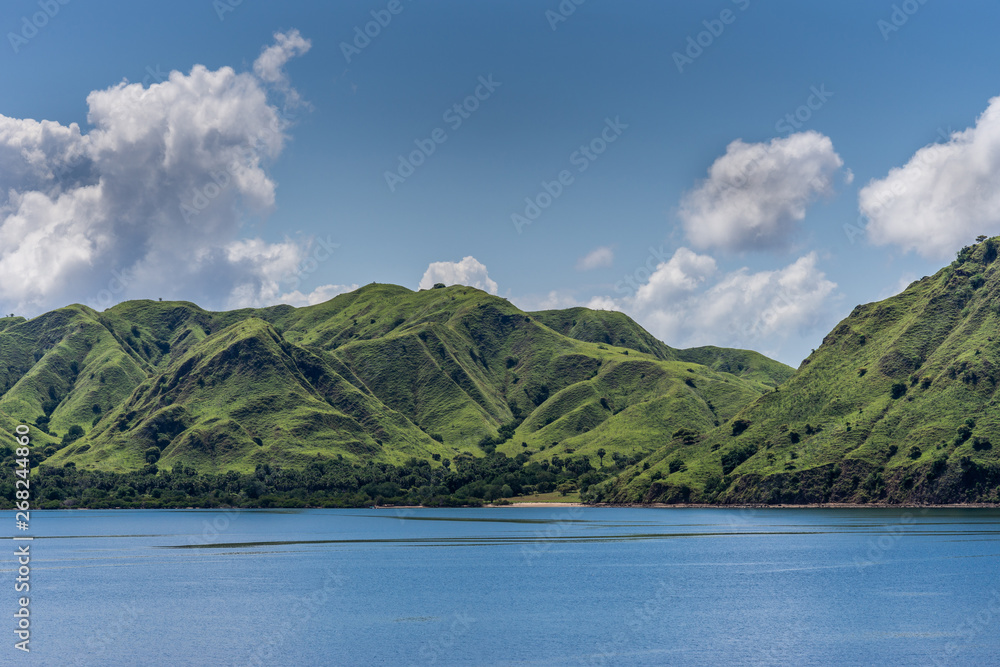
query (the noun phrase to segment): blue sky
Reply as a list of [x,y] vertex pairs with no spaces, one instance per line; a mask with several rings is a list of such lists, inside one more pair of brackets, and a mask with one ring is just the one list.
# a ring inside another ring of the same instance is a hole
[[[1000,177],[1000,132],[994,132],[999,8],[987,2],[699,2],[515,1],[281,2],[182,0],[170,4],[9,0],[0,14],[0,90],[0,309],[30,316],[74,301],[102,308],[128,298],[180,298],[213,308],[286,302],[301,306],[372,281],[417,287],[439,281],[479,285],[527,309],[581,305],[624,310],[672,346],[712,344],[756,349],[795,366],[855,304],[877,300],[938,269],[978,234],[1000,234],[1000,205],[991,195]],[[421,145],[435,147],[410,174],[400,163]],[[529,225],[511,216],[533,213],[526,199],[548,204]],[[367,25],[374,37],[354,42]]]

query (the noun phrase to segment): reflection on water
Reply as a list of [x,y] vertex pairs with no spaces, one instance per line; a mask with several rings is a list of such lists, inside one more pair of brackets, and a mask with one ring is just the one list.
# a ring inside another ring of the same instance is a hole
[[[436,664],[440,665],[717,664],[991,664],[1000,652],[996,629],[1000,616],[1000,512],[993,510],[795,510],[645,509],[560,507],[426,510],[134,511],[40,512],[33,517],[32,596],[33,664]],[[8,555],[0,567],[8,578],[17,568]]]

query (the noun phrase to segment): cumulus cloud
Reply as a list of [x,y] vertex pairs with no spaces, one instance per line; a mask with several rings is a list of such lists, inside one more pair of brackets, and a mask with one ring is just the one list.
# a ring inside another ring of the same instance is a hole
[[250,73],[238,73],[226,66],[214,71],[196,65],[188,74],[172,71],[167,80],[147,87],[126,82],[88,95],[90,132],[82,132],[79,125],[0,117],[0,298],[5,310],[32,313],[78,301],[100,308],[133,296],[185,297],[213,306],[272,303],[284,290],[296,289],[301,264],[308,259],[309,246],[289,241],[278,243],[240,237],[248,218],[267,214],[275,203],[275,185],[265,166],[282,152],[287,121],[268,98],[270,91],[295,96],[281,70],[289,58],[305,52],[310,44],[294,31],[276,35],[277,45],[265,49]]
[[979,234],[1000,235],[1000,97],[994,97],[973,127],[952,134],[947,142],[925,146],[916,152],[903,167],[892,169],[884,179],[870,181],[859,193],[859,209],[868,218],[867,231],[869,240],[877,245],[894,244],[932,258],[946,257],[971,241]]
[[286,108],[298,106],[302,103],[299,95],[290,85],[284,67],[292,58],[300,56],[309,51],[311,47],[311,42],[301,36],[298,30],[292,30],[286,33],[275,33],[275,44],[265,47],[253,65],[254,74],[262,81],[271,85],[286,95]]
[[710,345],[760,350],[772,356],[779,356],[785,340],[793,333],[803,333],[827,324],[829,299],[837,287],[819,268],[816,253],[809,253],[781,269],[753,272],[745,268],[728,272],[720,271],[714,258],[680,247],[670,259],[659,263],[646,282],[640,285],[634,294],[623,298],[604,300],[630,315],[657,337],[675,347]]
[[512,296],[510,300],[519,308],[526,312],[584,307],[594,310],[623,311],[622,305],[612,297],[597,295],[585,301],[579,300],[574,292],[566,290],[552,290],[545,294],[529,294]]
[[509,300],[520,309],[526,312],[571,308],[584,305],[569,291],[559,290],[551,290],[546,294],[530,294],[512,295]]
[[[708,178],[682,198],[680,216],[689,239],[695,247],[740,250],[780,247],[787,242],[805,216],[808,206],[822,196],[831,194],[836,176],[844,164],[829,138],[814,130],[773,139],[769,142],[748,144],[738,139],[729,144],[724,155],[715,160],[709,170]],[[849,182],[853,176],[846,170],[843,177]]]
[[340,294],[351,292],[359,288],[359,284],[345,285],[340,285],[328,284],[316,288],[308,294],[304,294],[298,290],[280,295],[276,300],[279,303],[287,304],[295,307],[310,306],[325,302]]
[[717,271],[716,261],[710,256],[697,254],[689,249],[681,247],[668,261],[659,264],[646,283],[640,286],[635,296],[634,305],[641,310],[655,308],[662,304],[669,303],[694,293]]
[[620,312],[624,309],[613,298],[605,296],[594,296],[584,306],[593,310],[618,311]]
[[[809,253],[780,268],[754,272],[746,268],[729,271],[721,270],[715,258],[681,247],[668,257],[659,253],[661,259],[642,282],[631,292],[619,297],[596,295],[585,301],[572,290],[553,290],[546,294],[511,297],[518,307],[528,312],[582,306],[596,310],[623,311],[668,345],[682,348],[709,345],[758,350],[773,358],[781,358],[790,339],[828,328],[833,314],[831,306],[837,287],[820,268],[817,253]],[[614,287],[617,292],[628,292],[623,281]]]
[[489,277],[487,267],[472,256],[467,256],[459,262],[433,262],[428,267],[419,283],[419,289],[430,289],[437,283],[448,285],[460,284],[470,286],[497,295],[498,286],[496,282]]
[[603,246],[597,248],[578,260],[576,267],[577,270],[586,271],[601,268],[607,268],[613,266],[614,256],[613,248],[607,246]]

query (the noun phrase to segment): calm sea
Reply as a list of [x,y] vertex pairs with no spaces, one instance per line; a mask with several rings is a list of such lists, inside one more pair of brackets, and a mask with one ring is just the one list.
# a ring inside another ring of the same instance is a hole
[[[729,510],[713,509],[499,508],[446,510],[168,511],[53,511],[32,513],[31,654],[14,650],[15,568],[12,545],[0,559],[0,605],[7,620],[0,664],[97,665],[1000,665],[1000,512],[991,510]],[[13,536],[14,513],[1,512],[0,535]]]

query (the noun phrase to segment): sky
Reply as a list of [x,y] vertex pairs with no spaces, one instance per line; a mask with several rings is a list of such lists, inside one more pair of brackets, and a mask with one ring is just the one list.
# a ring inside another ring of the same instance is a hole
[[318,303],[372,281],[422,289],[439,282],[477,286],[528,310],[581,306],[624,311],[672,347],[714,345],[754,349],[795,367],[855,305],[889,297],[944,265],[979,234],[1000,235],[1000,42],[994,38],[1000,6],[986,2],[844,0],[835,3],[747,0],[689,2],[581,0],[349,0],[330,2],[238,0],[179,0],[168,4],[99,0],[6,0],[0,20],[0,311],[30,317],[76,302],[101,310],[129,298],[185,299],[210,309]]

